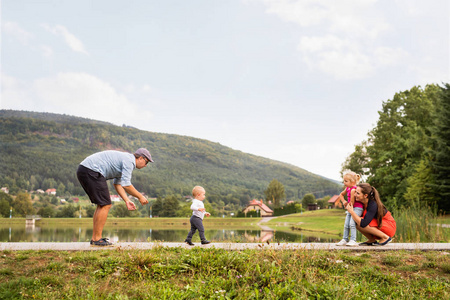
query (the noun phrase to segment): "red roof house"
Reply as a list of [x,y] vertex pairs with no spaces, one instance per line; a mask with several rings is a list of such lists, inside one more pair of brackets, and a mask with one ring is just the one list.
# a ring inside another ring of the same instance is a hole
[[270,216],[274,215],[273,214],[273,210],[271,210],[268,206],[264,204],[262,200],[258,200],[255,199],[251,200],[243,212],[246,214],[248,212],[253,210],[258,211],[259,211],[261,217]]
[[339,195],[335,195],[333,196],[328,200],[328,204],[333,206],[335,208],[343,208],[342,202],[339,199]]

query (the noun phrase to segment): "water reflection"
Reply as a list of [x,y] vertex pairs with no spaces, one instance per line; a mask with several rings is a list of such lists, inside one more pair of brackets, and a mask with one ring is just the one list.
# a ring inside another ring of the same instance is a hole
[[[35,226],[26,226],[0,227],[0,242],[86,242],[90,240],[92,235],[92,228],[88,227],[55,227]],[[297,242],[295,243],[322,242],[331,243],[339,241],[340,237],[323,238],[316,236],[307,236],[297,231],[289,232],[237,229],[206,229],[206,237],[210,240],[217,242],[280,242]],[[152,242],[156,241],[175,242],[183,242],[189,230],[187,229],[165,229],[143,228],[105,228],[103,236],[107,237],[114,242]],[[197,234],[192,241],[196,242],[200,241]]]

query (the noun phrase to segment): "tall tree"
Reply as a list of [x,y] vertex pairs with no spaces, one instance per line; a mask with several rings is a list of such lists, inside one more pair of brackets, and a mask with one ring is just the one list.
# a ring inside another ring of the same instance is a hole
[[369,132],[369,137],[364,149],[356,149],[364,155],[355,152],[354,157],[361,157],[360,161],[365,164],[362,168],[364,174],[369,174],[368,182],[377,188],[387,202],[394,198],[399,200],[399,204],[406,204],[404,196],[408,187],[408,178],[414,174],[420,161],[424,159],[426,154],[425,149],[429,148],[431,142],[429,138],[433,120],[432,116],[434,112],[436,102],[440,93],[440,88],[435,85],[428,85],[424,88],[415,87],[408,91],[396,93],[392,99],[383,103],[382,109],[379,113],[379,119],[375,128]]
[[369,160],[366,149],[367,145],[367,141],[364,141],[359,144],[355,146],[354,152],[347,157],[345,161],[342,165],[341,172],[341,178],[345,170],[349,170],[353,171],[358,174],[365,175],[369,175],[369,169],[367,168],[368,160]]
[[280,202],[285,199],[285,189],[282,183],[275,179],[273,179],[269,184],[267,188],[264,192],[266,200],[267,201],[272,201],[274,205],[275,209],[276,208],[280,207]]
[[177,216],[177,212],[179,209],[179,202],[177,198],[175,196],[171,195],[171,196],[166,197],[164,202],[164,206],[161,213],[161,216],[166,217],[175,217]]
[[15,213],[15,215],[19,215],[25,217],[26,215],[30,215],[34,214],[34,209],[31,202],[30,195],[27,193],[19,193],[12,203],[13,209]]
[[316,203],[316,199],[314,195],[315,194],[310,193],[308,194],[307,194],[302,198],[302,202],[303,208],[307,208],[308,206],[308,204],[312,204]]
[[433,142],[433,146],[430,151],[431,154],[434,159],[431,162],[435,179],[435,183],[433,186],[439,196],[438,203],[439,208],[446,212],[450,212],[450,84],[446,83],[442,88],[442,92],[439,99],[434,119],[434,125],[431,134],[431,139]]
[[161,213],[163,209],[163,205],[164,206],[162,198],[158,196],[156,201],[155,202],[152,206],[151,208],[152,210],[152,216],[161,216]]
[[436,203],[436,199],[435,192],[431,185],[433,181],[433,176],[431,167],[429,166],[429,162],[423,159],[418,165],[413,175],[407,179],[408,186],[406,192],[404,196],[405,200],[409,202],[415,202],[420,203],[424,205],[430,205],[434,206]]

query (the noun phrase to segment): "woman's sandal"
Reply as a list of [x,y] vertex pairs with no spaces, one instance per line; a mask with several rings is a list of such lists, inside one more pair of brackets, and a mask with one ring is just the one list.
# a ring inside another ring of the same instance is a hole
[[388,243],[392,241],[392,239],[390,236],[386,241],[382,243],[378,243],[379,246],[384,246],[388,244]]
[[366,242],[368,241],[360,243],[359,242],[359,246],[373,246],[378,244],[378,243],[377,241],[373,242]]

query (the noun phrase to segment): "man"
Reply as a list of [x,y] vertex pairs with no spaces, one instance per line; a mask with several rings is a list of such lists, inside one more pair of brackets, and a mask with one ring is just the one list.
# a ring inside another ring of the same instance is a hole
[[107,184],[107,180],[112,179],[115,188],[118,194],[125,202],[128,210],[136,210],[135,204],[128,198],[127,194],[131,195],[139,199],[140,203],[144,206],[149,201],[139,192],[134,187],[131,183],[131,178],[132,172],[135,168],[140,169],[146,167],[149,162],[153,162],[152,158],[148,150],[144,148],[139,148],[134,154],[111,150],[104,151],[93,154],[89,156],[80,163],[77,172],[77,177],[80,183],[92,202],[97,205],[93,218],[93,231],[92,240],[90,241],[91,245],[102,246],[112,245],[107,238],[102,238],[102,232],[110,209],[112,205]]

